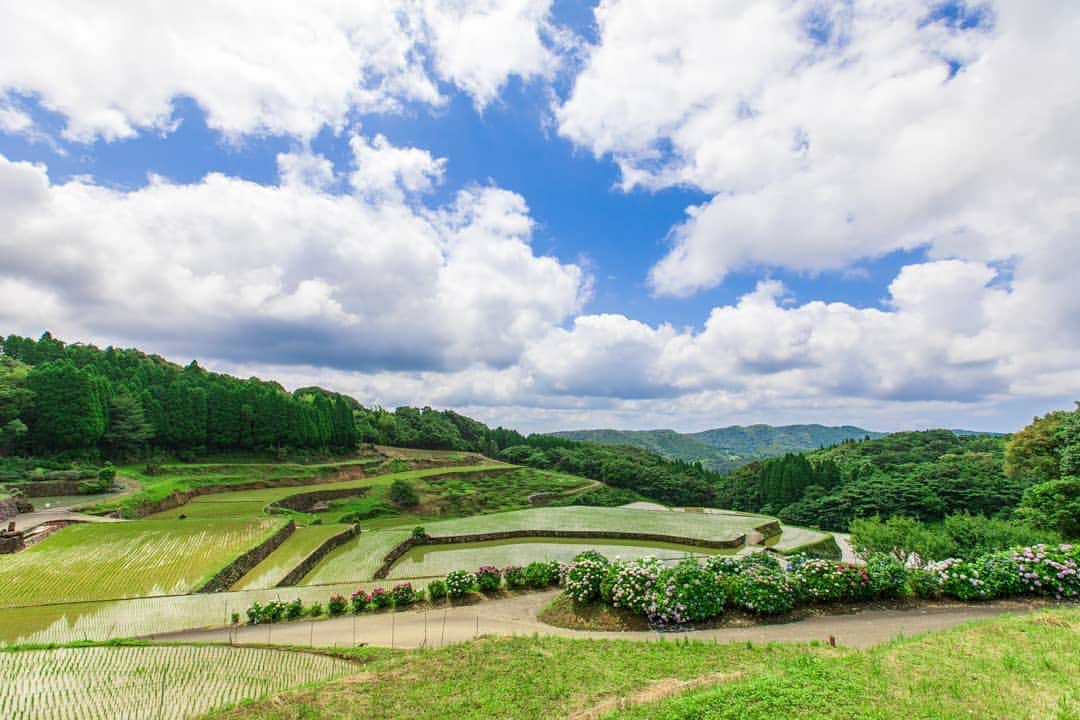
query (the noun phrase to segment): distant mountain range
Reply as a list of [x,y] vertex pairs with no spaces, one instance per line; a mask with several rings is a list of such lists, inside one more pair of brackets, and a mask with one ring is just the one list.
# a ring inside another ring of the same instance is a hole
[[758,424],[747,426],[732,426],[688,434],[667,430],[625,431],[606,429],[563,431],[550,433],[557,436],[582,441],[616,445],[630,445],[647,449],[669,458],[701,463],[710,469],[724,473],[753,460],[783,455],[789,452],[803,452],[835,444],[848,439],[878,438],[886,434],[852,426],[825,426],[816,424],[779,426]]
[[[628,445],[648,449],[668,458],[702,463],[706,468],[719,472],[727,472],[743,464],[763,458],[781,456],[790,452],[806,452],[833,445],[849,439],[879,438],[889,434],[867,430],[856,426],[827,426],[816,424],[806,424],[779,426],[756,424],[745,426],[731,426],[694,433],[681,433],[666,429],[659,430],[627,431],[608,429],[592,429],[554,432],[549,434],[574,440],[613,445]],[[1001,436],[1005,434],[961,429],[951,429],[956,436],[981,435]]]

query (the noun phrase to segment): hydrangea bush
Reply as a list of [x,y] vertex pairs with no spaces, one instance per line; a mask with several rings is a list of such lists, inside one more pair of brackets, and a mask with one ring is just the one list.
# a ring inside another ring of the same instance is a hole
[[397,584],[393,587],[390,593],[394,606],[406,606],[414,603],[418,599],[415,591],[410,582],[405,582]]
[[790,612],[795,606],[797,598],[795,586],[791,580],[790,575],[782,570],[774,570],[763,567],[747,568],[731,580],[732,603],[740,608],[756,614],[773,615]]
[[564,574],[566,594],[574,600],[581,603],[590,603],[600,598],[600,587],[607,574],[609,564],[607,559],[597,553],[591,551],[577,556],[574,561],[566,565]]
[[330,597],[327,607],[329,615],[334,616],[343,615],[348,607],[348,603],[343,595],[335,594]]
[[388,607],[392,603],[392,599],[389,593],[382,587],[375,587],[370,594],[370,602],[373,607],[377,609]]
[[481,567],[474,573],[479,590],[486,593],[493,592],[499,589],[502,583],[502,574],[498,567],[486,565]]
[[652,591],[662,571],[659,561],[652,557],[646,557],[623,563],[612,563],[601,587],[601,593],[605,601],[616,607],[625,608],[637,614],[646,614]]
[[437,579],[429,582],[427,589],[428,596],[432,600],[438,600],[446,597],[447,593],[447,588],[446,583],[442,580]]
[[526,586],[527,582],[524,569],[521,566],[511,565],[503,568],[502,574],[508,588],[513,589],[521,588]]
[[467,571],[459,570],[449,572],[445,580],[447,593],[452,598],[459,598],[472,591],[476,584],[476,576],[472,573]]
[[893,599],[911,596],[912,591],[909,582],[909,572],[902,562],[894,556],[880,553],[869,556],[867,560],[866,571],[869,578],[870,588],[875,597]]
[[869,599],[875,593],[867,569],[849,564],[811,558],[791,573],[800,599],[807,602],[849,602]]
[[726,598],[725,586],[716,574],[703,567],[695,559],[688,559],[671,568],[662,571],[653,585],[646,610],[650,620],[664,624],[680,624],[705,620],[722,612]]
[[524,573],[526,582],[529,587],[536,588],[544,588],[559,582],[559,571],[557,565],[553,568],[551,563],[541,562],[534,562],[525,567]]
[[350,595],[350,600],[353,613],[358,614],[366,610],[370,602],[370,595],[362,589],[358,589]]
[[939,575],[943,594],[965,601],[985,599],[989,596],[988,588],[974,564],[958,558],[951,558],[931,566]]
[[1011,556],[1016,565],[1023,591],[1032,594],[1050,596],[1060,600],[1080,597],[1080,577],[1077,572],[1080,561],[1080,548],[1069,543],[1056,546],[1038,545],[1014,551]]

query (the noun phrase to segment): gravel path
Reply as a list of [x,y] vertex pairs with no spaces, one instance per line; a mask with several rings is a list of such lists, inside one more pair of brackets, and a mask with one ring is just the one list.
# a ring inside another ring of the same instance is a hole
[[832,635],[841,646],[866,647],[896,638],[946,629],[968,621],[993,617],[1004,613],[1029,611],[1033,606],[1024,602],[1006,601],[973,605],[942,605],[900,610],[868,610],[854,614],[815,616],[791,623],[724,628],[678,633],[634,632],[587,632],[554,627],[537,621],[537,614],[559,591],[553,590],[445,609],[352,616],[320,621],[186,631],[155,636],[160,639],[188,642],[233,642],[239,644],[287,644],[325,646],[348,646],[358,643],[399,648],[436,647],[470,640],[480,635],[547,635],[581,638],[631,639],[640,641],[687,637],[701,640],[771,642],[827,642]]

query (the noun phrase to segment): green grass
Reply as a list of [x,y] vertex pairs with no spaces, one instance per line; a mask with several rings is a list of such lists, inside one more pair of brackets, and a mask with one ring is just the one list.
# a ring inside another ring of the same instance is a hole
[[[329,490],[375,488],[387,486],[396,479],[417,481],[426,477],[450,472],[459,473],[481,472],[507,466],[500,464],[485,464],[481,465],[415,470],[340,481],[329,481],[315,485],[274,487],[251,490],[228,491],[200,496],[183,506],[149,516],[153,519],[171,519],[183,514],[189,519],[250,518],[264,516],[264,509],[275,501],[300,493]],[[305,515],[306,522],[313,520],[316,515]]]
[[183,593],[192,592],[242,553],[266,539],[285,523],[280,519],[219,521],[135,521],[120,523],[80,524],[69,526],[27,550],[4,558],[0,566],[0,607],[45,603]]
[[529,468],[518,468],[508,473],[481,473],[455,474],[448,468],[448,474],[420,477],[413,483],[420,497],[420,505],[404,510],[393,505],[389,498],[389,489],[387,485],[375,486],[366,496],[330,502],[330,509],[317,514],[326,522],[339,522],[344,516],[357,513],[366,527],[382,527],[399,524],[424,522],[439,518],[449,518],[491,513],[532,507],[528,496],[538,493],[564,493],[587,487],[593,484],[588,479],[568,474]]
[[728,540],[733,539],[774,518],[764,516],[670,512],[621,508],[587,507],[576,506],[532,509],[434,522],[424,525],[431,536],[442,536],[529,529],[538,530],[640,532],[709,540]]
[[[632,641],[537,638],[485,639],[441,650],[415,651],[373,661],[364,682],[342,680],[207,715],[218,720],[259,720],[423,717],[432,720],[565,718],[609,703],[608,717],[620,701],[651,701],[614,718],[737,718],[741,720],[793,718],[900,719],[913,718],[1076,718],[1080,708],[1080,610],[1061,609],[991,621],[864,651],[792,644],[719,644],[677,641],[638,643]],[[716,687],[655,702],[696,677]]]
[[779,660],[755,677],[722,685],[714,689],[646,705],[612,716],[621,720],[770,720],[779,717],[898,719],[919,718],[1054,718],[1061,720],[1080,718],[1080,611],[1072,609],[1007,618],[834,658],[809,653]]
[[101,503],[93,508],[94,512],[104,513],[119,510],[126,516],[133,516],[139,506],[166,498],[176,492],[181,492],[200,487],[220,487],[258,481],[272,482],[286,479],[320,477],[330,481],[342,473],[353,471],[373,471],[383,463],[383,458],[366,455],[354,455],[332,462],[303,464],[303,463],[243,460],[200,463],[164,463],[157,474],[148,474],[146,465],[141,463],[117,467],[118,473],[138,482],[141,487],[140,492],[113,500]]
[[267,589],[275,587],[285,576],[327,540],[341,532],[348,529],[348,525],[317,525],[297,529],[287,540],[265,559],[232,586],[233,590]]
[[124,646],[23,650],[0,653],[0,716],[10,720],[53,717],[77,720],[84,718],[161,718],[180,719],[247,698],[256,698],[292,687],[357,673],[359,666],[342,659],[316,654],[265,649],[201,646]]

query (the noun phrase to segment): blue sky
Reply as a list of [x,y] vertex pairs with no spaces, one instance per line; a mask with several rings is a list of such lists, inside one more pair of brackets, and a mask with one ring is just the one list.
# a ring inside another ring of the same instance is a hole
[[[602,426],[696,429],[739,422],[849,422],[882,429],[939,425],[1011,429],[1080,395],[1075,291],[1062,275],[1076,257],[1075,148],[1068,149],[1068,119],[1079,94],[1063,83],[1033,83],[1062,61],[1078,14],[1069,3],[1045,3],[1026,16],[1014,3],[837,2],[672,4],[663,12],[634,0],[611,3],[600,16],[586,3],[513,0],[397,8],[388,0],[384,12],[352,15],[271,5],[250,37],[208,8],[172,9],[173,17],[144,16],[145,9],[119,7],[111,18],[118,40],[56,42],[45,7],[10,18],[22,31],[0,83],[0,181],[44,196],[5,209],[9,263],[0,270],[0,329],[104,343],[130,343],[233,372],[256,372],[298,385],[317,380],[371,403],[452,405],[488,420],[530,429]],[[160,56],[123,28],[131,26],[182,43]],[[310,23],[315,44],[274,33]],[[1065,181],[1044,180],[1043,160],[1058,164]],[[1052,333],[1060,349],[1038,353],[1039,333]],[[303,181],[287,181],[286,166],[311,169]],[[1000,109],[999,123],[985,124],[987,108]],[[111,282],[115,273],[140,275],[139,281]]]

